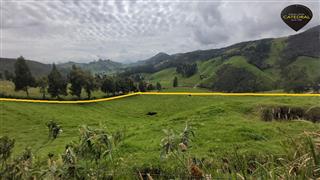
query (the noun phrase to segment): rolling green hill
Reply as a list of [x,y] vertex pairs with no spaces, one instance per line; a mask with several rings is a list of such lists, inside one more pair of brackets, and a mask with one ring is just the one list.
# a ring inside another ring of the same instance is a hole
[[[49,73],[51,69],[51,65],[47,64],[45,64],[35,61],[30,60],[26,60],[27,65],[29,66],[30,70],[34,76],[38,77],[43,76],[49,74]],[[11,73],[14,73],[14,65],[16,61],[16,59],[10,58],[0,58],[0,65],[1,63],[0,69],[0,73],[4,74],[4,71],[7,71]]]
[[309,57],[303,56],[299,56],[294,62],[289,65],[290,66],[296,66],[304,68],[306,68],[308,74],[311,78],[315,78],[320,76],[320,65],[319,58]]
[[[162,53],[139,63],[140,64],[127,70],[128,74],[142,73],[148,81],[154,83],[159,82],[165,87],[172,87],[172,81],[175,76],[179,79],[179,86],[183,86],[193,87],[198,86],[207,88],[211,88],[216,78],[216,72],[227,64],[243,69],[254,74],[255,78],[265,84],[268,90],[279,88],[279,83],[282,80],[281,75],[282,70],[292,66],[300,68],[305,68],[310,78],[314,79],[320,76],[320,54],[320,42],[318,39],[320,30],[320,26],[316,26],[304,32],[287,37],[259,40],[239,43],[225,48],[199,51],[169,55]],[[190,77],[185,77],[175,71],[178,64],[187,64],[189,63],[197,63],[198,71]]]
[[[175,76],[178,77],[179,86],[186,87],[202,87],[212,89],[214,84],[217,80],[217,72],[223,71],[227,64],[235,68],[241,69],[248,73],[253,75],[253,79],[265,85],[265,90],[281,89],[281,83],[283,80],[280,73],[287,68],[293,67],[305,69],[310,79],[317,79],[320,75],[320,43],[319,38],[320,26],[317,26],[303,32],[287,37],[263,39],[259,40],[238,43],[230,46],[218,49],[201,50],[190,52],[170,55],[165,53],[160,53],[150,58],[126,66],[120,63],[114,62],[110,60],[100,60],[87,63],[81,63],[69,62],[56,65],[66,74],[73,64],[78,66],[93,73],[120,73],[125,76],[137,74],[143,74],[146,81],[153,83],[160,82],[164,88],[168,88],[172,87],[172,81]],[[33,61],[27,61],[32,73],[36,76],[42,76],[48,74],[51,68],[51,65],[44,64]],[[176,68],[183,64],[193,64],[197,64],[197,72],[189,76],[184,76],[176,72]],[[13,73],[13,66],[15,59],[0,58],[0,74],[7,70]],[[230,78],[238,76],[230,74]]]

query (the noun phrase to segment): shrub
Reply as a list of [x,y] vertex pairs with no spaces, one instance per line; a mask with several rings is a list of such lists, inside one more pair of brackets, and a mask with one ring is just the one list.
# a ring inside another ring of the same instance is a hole
[[304,108],[299,107],[295,107],[285,106],[281,105],[283,106],[279,106],[263,107],[261,110],[261,118],[266,121],[277,120],[286,120],[301,119],[305,118],[305,112]]
[[314,122],[320,122],[320,107],[318,106],[313,107],[309,108],[306,112],[306,118]]
[[[126,162],[122,163],[116,159],[110,160],[101,156],[96,156],[108,151],[108,154],[115,150],[115,145],[119,143],[123,136],[122,132],[116,132],[110,135],[103,129],[92,129],[85,126],[80,128],[80,140],[71,144],[66,146],[65,151],[57,160],[52,153],[48,154],[48,163],[46,164],[33,156],[30,148],[26,148],[24,152],[15,158],[10,159],[14,141],[7,137],[0,138],[1,158],[0,175],[2,179],[103,179],[133,179],[131,178],[150,179],[154,178],[165,179],[212,179],[211,177],[226,179],[317,179],[320,175],[320,132],[306,132],[300,136],[283,141],[284,153],[280,155],[268,155],[240,153],[240,147],[235,147],[234,151],[228,152],[221,156],[205,157],[198,157],[195,152],[179,150],[179,143],[184,145],[190,147],[190,139],[193,135],[193,129],[187,124],[181,134],[177,135],[172,131],[166,131],[165,137],[162,140],[162,147],[168,155],[163,161],[154,161],[150,164],[138,165],[134,167],[124,167],[127,169],[122,169]],[[3,147],[8,147],[6,151],[3,151]],[[3,157],[8,160],[3,163]]]
[[56,139],[58,135],[62,132],[62,130],[61,126],[57,123],[51,120],[52,121],[50,121],[46,124],[48,128],[49,132],[48,131],[49,137],[49,139]]
[[4,136],[0,138],[0,158],[1,162],[4,162],[5,161],[11,156],[12,150],[14,147],[15,141],[14,139],[10,139],[8,136]]
[[174,77],[173,82],[173,87],[178,87],[178,78],[176,77]]
[[311,107],[307,109],[308,108],[300,107],[294,107],[282,105],[274,105],[276,106],[271,106],[261,107],[260,114],[261,119],[265,121],[280,120],[287,120],[302,119],[309,120],[313,122],[320,122],[320,107],[318,106]]

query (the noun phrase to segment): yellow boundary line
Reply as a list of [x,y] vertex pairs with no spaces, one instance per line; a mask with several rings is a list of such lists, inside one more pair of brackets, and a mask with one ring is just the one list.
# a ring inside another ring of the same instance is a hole
[[0,98],[0,101],[13,102],[24,102],[43,103],[66,104],[75,104],[90,103],[107,101],[128,97],[138,95],[181,95],[202,96],[270,96],[280,96],[301,97],[320,97],[320,94],[296,94],[276,93],[231,93],[211,92],[205,93],[185,92],[138,92],[134,93],[129,93],[129,94],[112,97],[106,98],[97,99],[89,100],[73,100],[75,101],[69,100],[65,100],[61,101],[57,100],[42,100],[22,99],[4,98]]
[[213,92],[207,92],[209,93],[201,92],[197,93],[193,92],[143,92],[140,94],[147,95],[184,95],[203,96],[291,96],[310,97],[320,97],[320,94],[293,94],[285,93],[231,93]]
[[41,103],[45,103],[62,104],[76,104],[89,103],[100,102],[113,100],[127,97],[136,95],[139,93],[131,93],[129,94],[123,95],[106,98],[97,99],[89,100],[73,100],[75,101],[69,100],[61,100],[63,101],[55,100],[38,100],[24,99],[20,99],[4,98],[0,98],[0,101],[13,102],[26,102]]

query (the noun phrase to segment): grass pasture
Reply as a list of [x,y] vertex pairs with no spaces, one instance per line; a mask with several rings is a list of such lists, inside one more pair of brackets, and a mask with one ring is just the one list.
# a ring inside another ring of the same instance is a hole
[[[319,97],[255,97],[191,96],[140,95],[112,101],[88,104],[52,104],[1,102],[1,113],[0,136],[7,135],[16,140],[15,149],[15,154],[21,152],[25,147],[29,146],[41,156],[45,157],[50,152],[57,154],[63,153],[66,144],[78,138],[78,130],[81,125],[87,125],[91,127],[102,127],[111,132],[122,130],[126,137],[119,147],[124,162],[129,166],[159,163],[160,141],[164,136],[163,129],[172,129],[178,132],[182,131],[187,120],[195,129],[195,135],[190,153],[200,157],[218,156],[231,151],[237,146],[242,153],[267,154],[280,154],[284,153],[280,142],[289,137],[296,137],[304,131],[315,131],[320,130],[320,125],[303,120],[287,122],[264,122],[259,117],[259,108],[263,105],[278,104],[309,107],[319,104]],[[53,119],[62,126],[63,132],[57,139],[51,142],[48,141],[48,131],[45,123]],[[153,116],[146,115],[149,111],[158,112]]]

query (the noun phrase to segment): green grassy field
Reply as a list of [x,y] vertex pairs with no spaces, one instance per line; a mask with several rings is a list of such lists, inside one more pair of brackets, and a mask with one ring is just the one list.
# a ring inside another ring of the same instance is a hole
[[[283,153],[280,142],[288,137],[294,137],[305,131],[314,131],[320,129],[320,125],[306,121],[276,122],[265,122],[260,119],[258,113],[259,109],[262,105],[279,104],[306,106],[319,105],[319,97],[254,97],[190,96],[170,96],[140,95],[122,99],[106,102],[87,104],[49,104],[27,103],[1,102],[1,110],[0,114],[1,120],[0,136],[7,135],[16,140],[15,154],[22,151],[25,147],[29,146],[41,156],[45,156],[50,152],[61,154],[64,150],[65,145],[73,140],[77,140],[79,127],[84,124],[93,127],[103,127],[111,132],[122,130],[125,134],[125,139],[120,146],[121,155],[127,165],[136,165],[158,163],[160,153],[160,140],[164,136],[163,129],[173,129],[181,133],[187,121],[195,128],[196,137],[192,143],[191,153],[199,157],[219,156],[224,153],[233,151],[236,146],[240,146],[240,152],[246,153],[279,154]],[[48,131],[45,123],[52,119],[62,125],[63,132],[55,141],[48,143]],[[153,116],[145,115],[150,111],[158,112]]]

